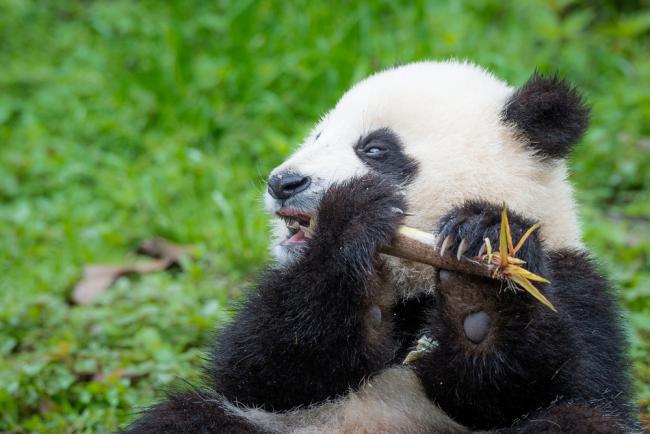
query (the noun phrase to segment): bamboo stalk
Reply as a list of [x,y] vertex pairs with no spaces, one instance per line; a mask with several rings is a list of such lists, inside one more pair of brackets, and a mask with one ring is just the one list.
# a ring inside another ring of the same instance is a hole
[[436,237],[429,233],[406,226],[401,226],[394,236],[390,246],[382,248],[382,253],[401,258],[433,266],[437,268],[460,272],[485,277],[498,278],[497,266],[492,264],[463,256],[459,261],[454,254],[444,256],[440,255],[439,251],[436,247]]
[[532,233],[538,228],[539,224],[533,225],[521,238],[515,248],[512,239],[505,206],[502,212],[501,228],[499,240],[500,250],[493,253],[489,242],[486,238],[486,256],[479,258],[456,257],[456,255],[442,256],[437,247],[436,237],[431,234],[406,226],[399,227],[390,245],[382,249],[382,253],[448,270],[506,281],[513,287],[517,285],[550,309],[557,312],[552,303],[531,282],[551,283],[548,280],[523,268],[525,262],[515,256],[517,252]]

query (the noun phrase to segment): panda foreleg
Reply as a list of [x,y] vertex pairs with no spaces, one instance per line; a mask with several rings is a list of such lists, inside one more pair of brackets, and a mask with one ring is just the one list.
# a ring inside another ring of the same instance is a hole
[[393,290],[382,286],[381,270],[376,258],[379,247],[388,242],[402,218],[405,202],[402,194],[392,185],[376,177],[366,176],[331,187],[323,196],[318,214],[318,226],[313,239],[309,240],[303,255],[297,262],[285,268],[271,270],[252,293],[234,320],[219,336],[208,373],[217,391],[224,394],[231,402],[278,411],[307,405],[344,394],[361,383],[363,379],[384,367],[393,356],[392,327],[390,311],[393,301]]
[[[574,345],[563,316],[551,311],[526,293],[507,287],[503,282],[440,270],[435,295],[435,303],[423,332],[435,341],[436,346],[417,361],[415,366],[430,398],[458,422],[477,429],[483,429],[509,425],[519,416],[553,401],[564,390],[555,374],[574,358]],[[447,253],[456,255],[459,248],[469,257],[477,256],[485,238],[489,238],[493,246],[497,246],[502,207],[479,202],[471,202],[454,210],[441,220],[438,234]],[[546,255],[537,237],[534,233],[516,256],[526,261],[526,268],[536,274],[547,276],[548,265]],[[509,212],[510,226],[513,237],[516,241],[534,223]],[[552,289],[548,286],[539,288],[551,301],[555,301]]]

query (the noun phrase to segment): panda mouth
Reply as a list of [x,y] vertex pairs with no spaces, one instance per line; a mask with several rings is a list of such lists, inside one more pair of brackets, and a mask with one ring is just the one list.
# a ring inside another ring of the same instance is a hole
[[298,245],[306,243],[308,239],[313,238],[316,227],[316,220],[315,216],[300,210],[282,208],[275,213],[284,221],[288,231],[288,238],[280,244],[285,245]]

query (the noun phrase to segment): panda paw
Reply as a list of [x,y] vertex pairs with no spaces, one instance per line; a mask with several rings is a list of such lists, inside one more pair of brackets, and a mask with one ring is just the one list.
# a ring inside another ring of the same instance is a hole
[[325,246],[334,255],[342,254],[346,256],[364,256],[373,257],[381,246],[389,243],[396,229],[403,219],[406,209],[406,201],[403,192],[394,184],[376,175],[371,174],[334,185],[325,192],[319,208],[315,238],[321,246]]
[[[502,206],[479,201],[471,201],[453,209],[439,221],[437,233],[437,248],[442,255],[453,255],[460,259],[461,256],[474,257],[483,255],[486,250],[485,238],[489,239],[492,246],[498,248],[501,220]],[[541,272],[545,261],[542,247],[535,231],[517,253],[517,257],[527,262],[527,270],[536,273]],[[513,241],[516,243],[521,237],[535,222],[509,211],[508,218]]]

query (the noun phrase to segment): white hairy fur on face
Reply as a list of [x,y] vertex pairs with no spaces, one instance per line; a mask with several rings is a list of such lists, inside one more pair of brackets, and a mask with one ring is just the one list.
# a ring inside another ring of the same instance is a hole
[[[410,207],[405,224],[431,232],[440,218],[453,207],[471,199],[479,199],[495,203],[505,202],[510,209],[542,223],[540,235],[548,248],[581,247],[581,236],[574,207],[571,187],[567,181],[567,170],[563,160],[542,161],[534,156],[513,126],[504,124],[500,115],[514,89],[481,68],[470,63],[451,60],[443,62],[418,62],[379,72],[358,83],[344,95],[337,104],[316,126],[298,150],[271,173],[295,172],[311,177],[312,181],[308,189],[298,195],[303,199],[299,207],[307,214],[314,214],[321,194],[330,184],[368,173],[370,169],[356,156],[354,148],[360,137],[382,128],[389,128],[400,138],[405,153],[419,164],[417,176],[405,187]],[[279,262],[285,263],[296,257],[296,250],[285,243],[290,234],[285,224],[278,220],[274,232],[277,240],[271,249]],[[410,286],[423,285],[421,269],[401,261],[392,263],[399,268],[398,279]],[[283,205],[266,193],[265,204],[270,213],[275,214]]]

